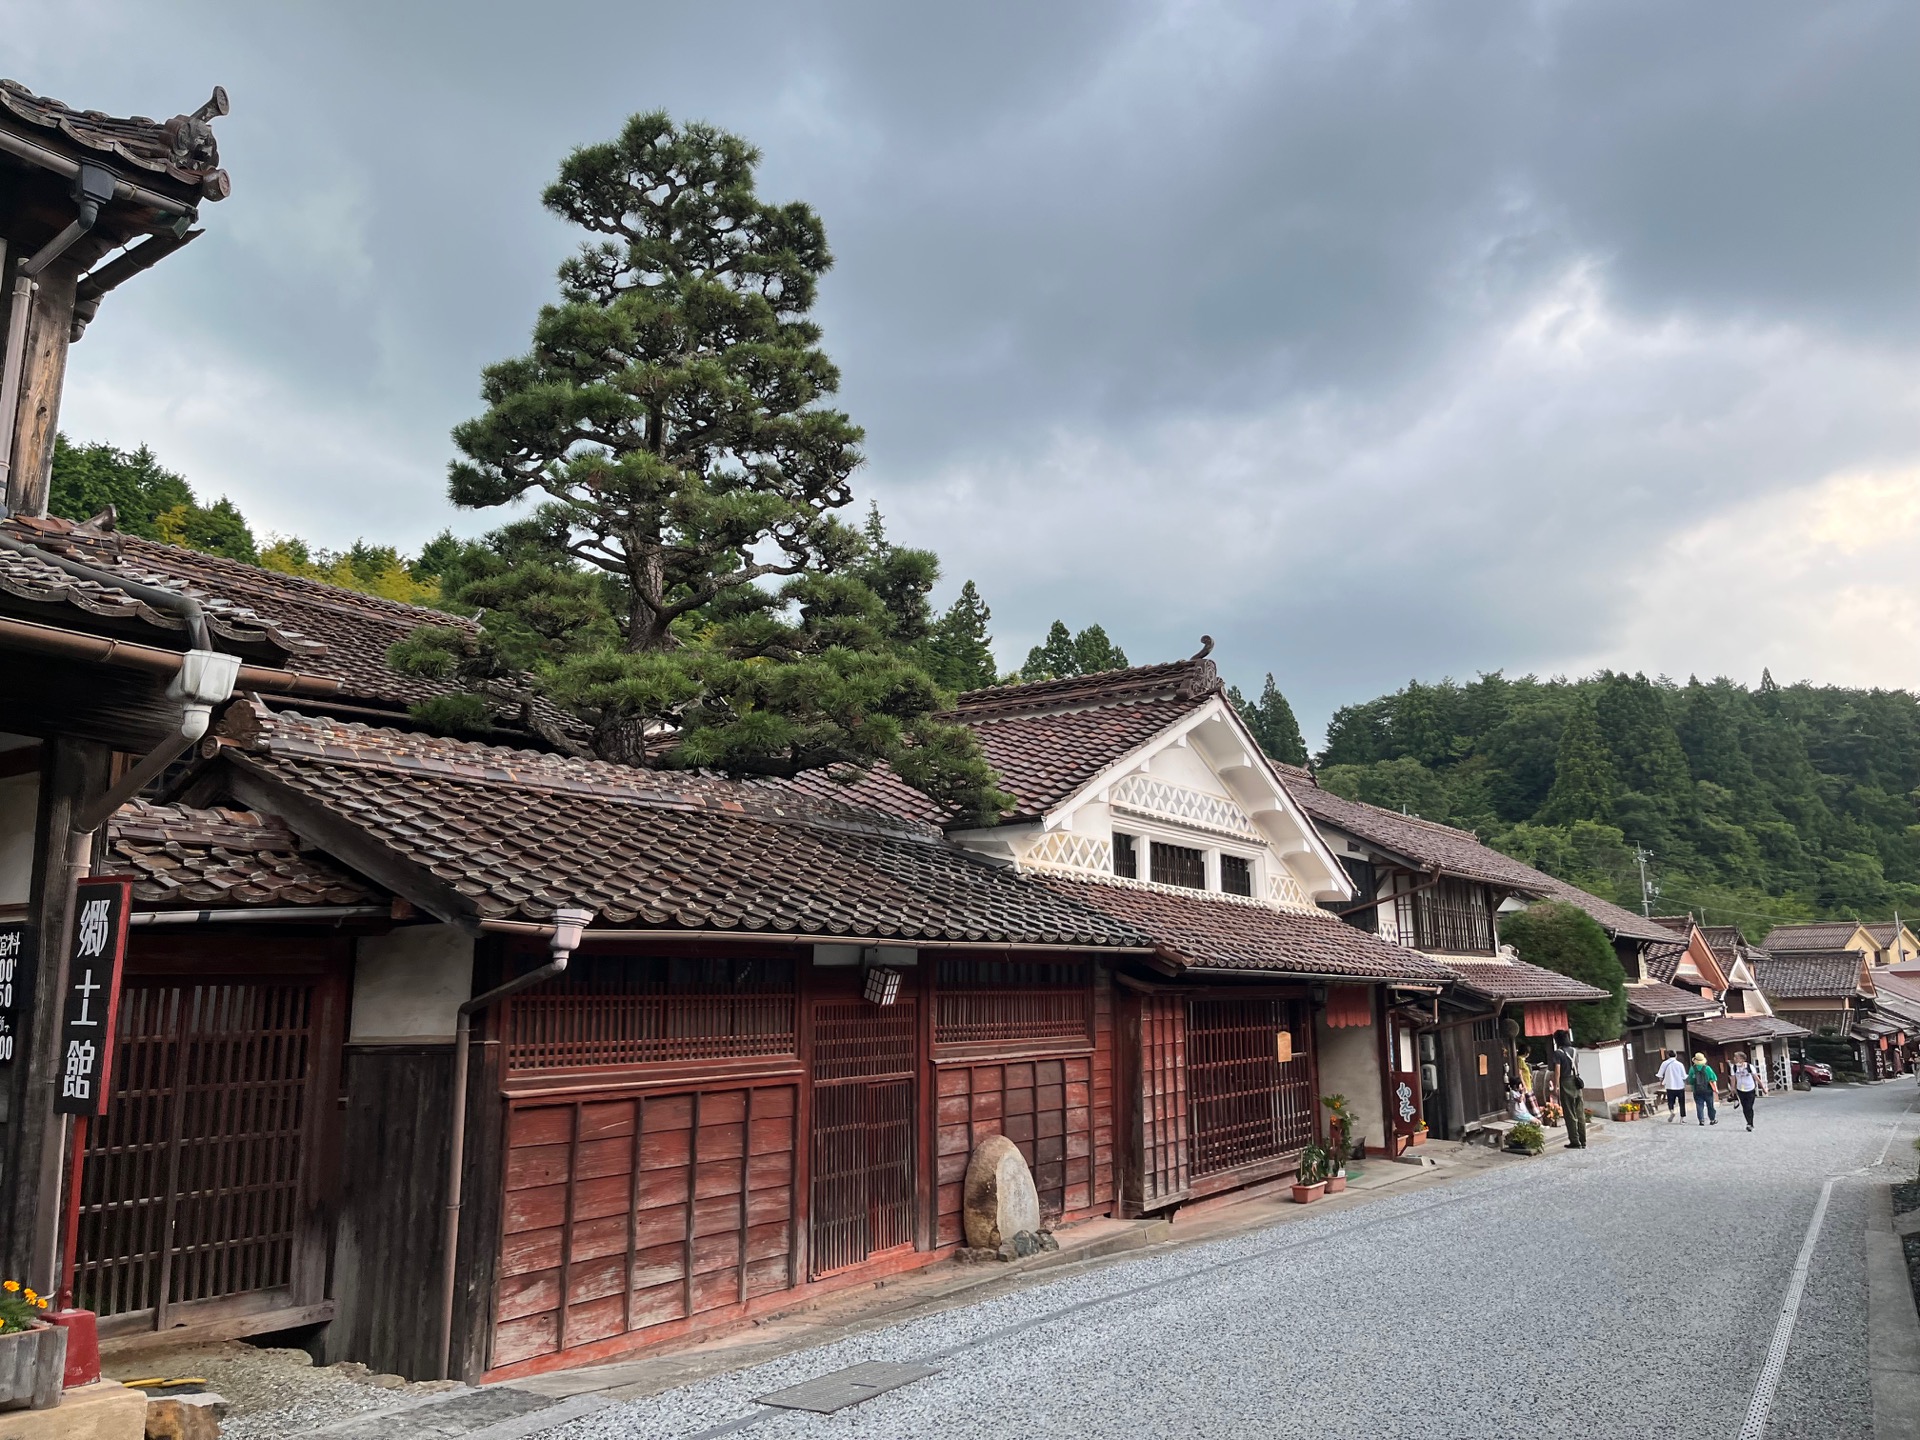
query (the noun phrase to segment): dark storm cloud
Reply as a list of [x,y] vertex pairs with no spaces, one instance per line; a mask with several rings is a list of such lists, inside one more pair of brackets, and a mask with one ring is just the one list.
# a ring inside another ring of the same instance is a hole
[[[839,259],[822,304],[847,407],[870,433],[867,481],[901,532],[984,584],[1009,661],[1054,617],[1107,623],[1140,659],[1180,653],[1206,628],[1243,681],[1273,667],[1308,714],[1418,674],[1624,661],[1663,545],[1767,496],[1803,492],[1838,473],[1914,466],[1920,89],[1909,82],[1920,12],[1896,4],[874,5],[149,7],[110,3],[10,16],[19,79],[78,104],[167,115],[224,82],[236,109],[219,127],[235,190],[195,249],[116,298],[76,356],[70,429],[132,443],[140,439],[272,525],[338,544],[366,532],[415,542],[452,518],[440,496],[448,426],[472,412],[478,367],[519,347],[570,238],[537,205],[559,155],[653,105],[739,129],[764,150],[763,190],[819,209]],[[1761,640],[1718,625],[1698,637],[1699,668],[1758,668]]]

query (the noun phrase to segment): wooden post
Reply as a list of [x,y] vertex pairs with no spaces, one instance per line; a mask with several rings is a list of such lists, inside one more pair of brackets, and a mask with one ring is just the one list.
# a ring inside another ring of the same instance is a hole
[[66,979],[67,905],[74,878],[69,860],[72,814],[82,800],[106,790],[111,752],[103,745],[61,737],[44,746],[29,912],[30,954],[18,988],[31,1012],[22,1017],[15,1063],[4,1071],[5,1124],[0,1137],[0,1173],[14,1178],[0,1192],[0,1273],[20,1278],[51,1295],[57,1277],[44,1271],[44,1258],[52,1254],[59,1229],[63,1127],[53,1108],[59,1070],[59,1036]]
[[13,513],[44,517],[48,508],[51,470],[80,264],[73,254],[56,261],[36,278],[36,288],[29,310],[7,490],[7,503]]

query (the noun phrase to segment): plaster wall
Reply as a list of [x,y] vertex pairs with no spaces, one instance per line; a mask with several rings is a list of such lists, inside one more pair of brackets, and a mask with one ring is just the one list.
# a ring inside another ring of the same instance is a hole
[[[1316,1016],[1315,1028],[1319,1067],[1318,1082],[1321,1095],[1344,1094],[1358,1131],[1372,1147],[1384,1146],[1388,1132],[1382,1097],[1383,1079],[1379,1062],[1380,1035],[1377,1026],[1330,1028],[1324,1024],[1324,1016]],[[1319,1114],[1324,1132],[1326,1113],[1322,1106]]]
[[1625,1051],[1622,1044],[1614,1043],[1576,1051],[1576,1056],[1583,1087],[1589,1100],[1600,1099],[1608,1101],[1624,1097],[1629,1089],[1629,1082]]
[[357,946],[349,1044],[452,1042],[459,1005],[472,996],[474,939],[449,925],[437,924],[402,928],[383,936],[361,938]]
[[23,906],[29,902],[34,854],[37,815],[39,776],[30,773],[0,779],[0,906]]
[[1211,765],[1190,746],[1168,745],[1152,756],[1148,766],[1148,773],[1157,779],[1193,790],[1229,799],[1234,798]]

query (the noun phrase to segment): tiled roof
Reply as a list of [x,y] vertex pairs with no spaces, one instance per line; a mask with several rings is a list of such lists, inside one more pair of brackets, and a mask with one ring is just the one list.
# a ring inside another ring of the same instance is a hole
[[1685,955],[1687,947],[1682,943],[1669,946],[1649,946],[1643,953],[1643,963],[1648,974],[1656,982],[1671,983],[1677,973],[1680,960]]
[[1835,1035],[1843,1037],[1851,1036],[1860,1012],[1853,1010],[1798,1010],[1780,1009],[1774,1017],[1804,1026],[1810,1034],[1818,1034],[1831,1030]]
[[1760,948],[1770,953],[1789,950],[1804,951],[1830,951],[1842,948],[1860,927],[1855,921],[1794,924],[1775,927],[1763,940]]
[[1449,972],[1417,952],[1379,939],[1328,915],[1283,911],[1214,894],[1058,875],[1043,875],[1037,878],[1058,894],[1115,917],[1131,929],[1149,935],[1160,948],[1194,970],[1227,969],[1443,984],[1452,978]]
[[1898,999],[1912,1003],[1920,1003],[1920,967],[1887,967],[1875,971],[1874,978],[1877,994],[1883,997],[1890,994]]
[[1464,830],[1338,796],[1320,787],[1308,771],[1289,766],[1280,768],[1290,792],[1311,816],[1424,868],[1510,887],[1535,897],[1563,900],[1587,912],[1609,932],[1631,939],[1663,941],[1671,938],[1669,930],[1655,922],[1526,865],[1486,845]]
[[1689,936],[1695,923],[1691,915],[1659,916],[1650,917],[1653,923],[1684,938]]
[[1850,996],[1859,992],[1862,956],[1859,952],[1843,949],[1826,951],[1791,951],[1785,954],[1769,954],[1755,958],[1752,964],[1756,982],[1768,997],[1803,998]]
[[1728,1015],[1723,1017],[1692,1021],[1686,1025],[1687,1033],[1696,1039],[1715,1044],[1726,1044],[1805,1036],[1811,1033],[1804,1027],[1771,1016],[1753,1015]]
[[[0,534],[102,569],[124,573],[127,580],[188,595],[201,603],[211,634],[239,650],[270,650],[274,659],[290,654],[311,670],[328,647],[272,613],[262,614],[224,588],[197,583],[194,579],[119,553],[66,521],[14,517],[0,523]],[[185,645],[186,623],[177,615],[157,608],[111,585],[72,574],[40,556],[0,546],[0,608],[19,617],[166,646]]]
[[[54,149],[73,151],[75,156],[135,167],[144,174],[133,178],[164,177],[215,200],[229,193],[226,173],[218,169],[218,152],[209,128],[202,124],[196,132],[187,128],[191,117],[183,116],[162,123],[143,116],[115,118],[93,110],[78,111],[53,98],[39,96],[17,81],[0,78],[0,107],[14,118],[41,132]],[[225,93],[216,91],[217,113],[225,113]]]
[[1224,688],[1211,660],[1191,660],[1059,680],[978,690],[962,696],[950,717],[973,729],[1005,790],[1016,798],[1015,816],[1037,815],[1070,796],[1098,774],[1206,702]]
[[1896,992],[1883,985],[1877,985],[1874,1004],[1877,1012],[1904,1028],[1920,1029],[1920,998],[1901,992]]
[[229,759],[255,777],[298,824],[303,804],[351,825],[383,864],[398,862],[440,886],[474,917],[544,920],[560,905],[585,905],[605,926],[818,936],[1151,948],[1152,940],[1113,916],[1080,904],[1025,876],[951,848],[934,829],[702,774],[645,770],[236,707],[221,722]]
[[1714,956],[1725,966],[1732,963],[1746,947],[1744,935],[1737,926],[1702,926],[1702,934]]
[[[432,609],[394,601],[127,534],[94,531],[60,519],[7,521],[8,533],[100,569],[124,571],[130,578],[189,593],[202,601],[215,635],[257,644],[264,635],[291,653],[286,669],[342,682],[341,700],[399,712],[428,699],[456,691],[454,683],[402,675],[386,664],[387,649],[422,625],[441,625],[477,634],[476,621]],[[12,552],[0,550],[0,602],[8,591],[5,562],[10,555],[30,569],[59,577],[55,593],[27,596],[48,603],[57,600],[102,614],[133,616],[180,636],[182,621]],[[562,731],[579,733],[577,722],[542,701],[543,718]]]
[[1608,991],[1524,961],[1496,959],[1478,961],[1449,956],[1439,963],[1459,977],[1465,987],[1490,999],[1511,1002],[1541,1001],[1578,1003],[1606,1000]]
[[1692,991],[1657,981],[1628,984],[1625,992],[1630,1009],[1655,1020],[1692,1015],[1705,1015],[1720,1011],[1723,1007],[1716,1001],[1710,1001]]
[[199,809],[134,800],[109,819],[106,872],[133,876],[135,898],[141,909],[186,909],[386,903],[388,896],[327,858],[304,847],[283,821],[251,812],[231,809]]

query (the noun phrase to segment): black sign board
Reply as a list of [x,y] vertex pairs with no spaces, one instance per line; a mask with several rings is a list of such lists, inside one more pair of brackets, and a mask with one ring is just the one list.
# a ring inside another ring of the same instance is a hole
[[0,922],[0,1065],[14,1061],[20,1024],[20,1005],[28,978],[25,965],[27,924],[23,921]]
[[105,1114],[122,970],[131,908],[131,879],[98,877],[79,881],[61,1036],[55,1111],[78,1115]]

